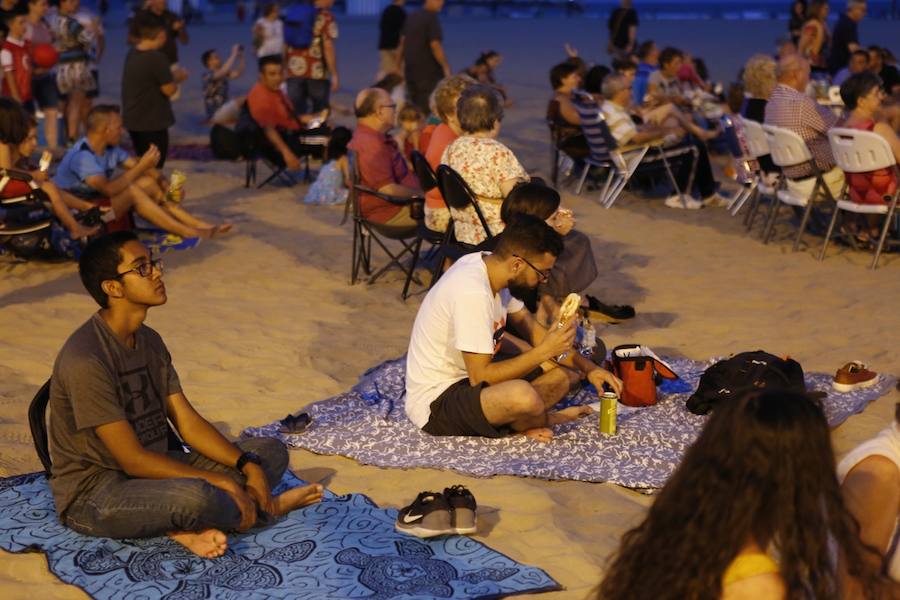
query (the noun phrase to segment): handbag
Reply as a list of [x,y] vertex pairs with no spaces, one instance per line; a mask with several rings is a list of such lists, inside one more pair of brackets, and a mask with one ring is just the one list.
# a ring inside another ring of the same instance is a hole
[[657,356],[647,347],[635,344],[627,344],[618,346],[612,350],[610,361],[611,371],[623,382],[623,386],[619,401],[626,406],[639,407],[651,406],[657,404],[657,385],[664,379],[678,379],[679,377],[668,364]]

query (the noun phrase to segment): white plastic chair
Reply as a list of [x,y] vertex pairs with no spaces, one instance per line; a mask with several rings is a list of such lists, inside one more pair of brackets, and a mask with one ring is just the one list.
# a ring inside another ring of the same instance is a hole
[[786,128],[765,124],[762,126],[769,144],[771,157],[776,166],[782,169],[807,164],[811,166],[815,183],[809,196],[804,196],[789,189],[786,184],[786,176],[782,178],[781,188],[776,190],[775,199],[769,214],[763,237],[764,243],[768,243],[773,235],[775,222],[782,204],[805,209],[792,250],[797,250],[809,220],[814,202],[821,191],[828,199],[833,199],[831,193],[822,176],[809,149],[799,134]]
[[[828,131],[829,143],[837,164],[846,174],[865,173],[882,169],[890,169],[900,182],[900,170],[891,148],[886,140],[875,132],[845,128],[834,128]],[[851,201],[845,193],[838,200],[818,260],[823,260],[832,234],[840,213],[844,211],[860,214],[871,214],[884,215],[885,219],[870,269],[875,269],[889,233],[892,217],[895,213],[900,193],[900,185],[893,195],[885,198],[885,204],[861,204]]]
[[[762,171],[758,170],[756,174],[756,182],[752,189],[752,193],[736,198],[735,202],[729,207],[732,215],[736,215],[747,201],[750,201],[748,212],[744,219],[744,224],[748,232],[752,228],[760,203],[761,196],[775,197],[775,189],[768,184]],[[761,125],[758,122],[738,116],[743,127],[746,141],[748,146],[749,158],[758,161],[761,157],[771,154],[766,137]]]

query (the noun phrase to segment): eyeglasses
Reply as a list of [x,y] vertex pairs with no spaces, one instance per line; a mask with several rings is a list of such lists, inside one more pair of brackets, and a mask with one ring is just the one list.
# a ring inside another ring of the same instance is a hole
[[158,269],[161,273],[163,269],[163,263],[161,258],[142,263],[136,267],[124,272],[116,274],[115,279],[118,279],[130,273],[134,272],[138,273],[141,277],[146,278],[150,277],[152,274],[154,269]]
[[539,283],[546,283],[549,279],[549,273],[542,271],[533,265],[533,264],[523,257],[514,253],[512,257],[521,259],[527,265],[536,272],[539,278]]
[[380,108],[389,108],[394,109],[398,106],[395,103],[393,104],[380,105]]

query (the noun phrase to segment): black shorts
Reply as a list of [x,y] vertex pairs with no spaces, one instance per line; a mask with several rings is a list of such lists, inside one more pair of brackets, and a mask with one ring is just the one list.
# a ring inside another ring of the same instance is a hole
[[481,390],[487,385],[483,382],[473,387],[467,378],[458,381],[446,389],[430,406],[431,416],[422,431],[437,436],[478,436],[492,438],[504,437],[509,431],[507,427],[498,428],[488,422],[481,407],[480,396]]
[[48,74],[32,78],[32,94],[38,106],[41,110],[56,109],[59,103],[59,96],[57,88],[55,75],[51,74]]

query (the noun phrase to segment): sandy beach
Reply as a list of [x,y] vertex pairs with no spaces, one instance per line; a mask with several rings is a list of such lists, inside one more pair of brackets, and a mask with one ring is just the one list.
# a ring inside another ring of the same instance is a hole
[[[164,257],[169,303],[150,312],[148,323],[165,338],[188,397],[202,414],[229,436],[236,437],[244,427],[266,423],[351,387],[366,368],[403,353],[422,293],[401,302],[402,273],[391,272],[376,284],[349,286],[351,228],[339,225],[342,207],[306,207],[301,201],[307,187],[244,189],[242,163],[173,161],[166,165],[188,172],[188,207],[200,214],[235,221],[238,232]],[[879,373],[900,374],[899,338],[900,258],[887,254],[876,272],[867,269],[872,255],[833,247],[824,263],[807,247],[794,254],[785,238],[764,246],[723,210],[677,211],[626,193],[610,211],[598,206],[587,191],[581,197],[565,193],[563,202],[575,212],[580,229],[591,236],[601,273],[590,292],[610,302],[634,304],[639,315],[633,321],[597,330],[608,346],[635,341],[652,347],[658,354],[703,359],[757,348],[796,358],[809,371],[832,372],[848,360],[862,360]],[[478,479],[432,469],[399,470],[362,466],[352,460],[291,451],[291,467],[304,479],[323,482],[336,493],[362,492],[384,507],[403,507],[420,491],[462,482],[476,494],[480,507],[478,539],[512,558],[544,569],[566,588],[545,598],[582,598],[589,594],[622,533],[638,521],[652,498],[612,485],[502,477]],[[27,423],[27,404],[48,375],[61,344],[97,307],[81,287],[75,264],[0,264],[0,476],[39,470]],[[531,172],[548,174],[549,148],[543,113],[550,92],[546,72],[562,55],[562,43],[569,39],[588,59],[603,60],[604,23],[592,20],[505,20],[449,18],[444,20],[449,59],[456,70],[490,47],[506,56],[497,78],[507,86],[516,105],[508,110],[501,135]],[[770,51],[785,22],[655,21],[644,24],[639,34],[704,56],[715,79],[730,79],[744,60],[756,51]],[[179,122],[173,134],[176,141],[202,141],[199,55],[205,48],[249,40],[249,27],[218,23],[191,28],[192,43],[180,51],[193,76],[176,107]],[[343,89],[335,99],[348,106],[355,91],[369,83],[376,68],[376,21],[338,17],[342,33],[337,48]],[[84,598],[85,594],[50,575],[44,556],[0,554],[0,598]],[[900,394],[893,391],[844,424],[833,433],[839,455],[889,424]],[[110,21],[108,56],[102,65],[103,97],[117,102],[125,31]],[[864,21],[860,30],[865,43],[896,44],[896,23]],[[256,75],[253,64],[232,87],[233,94],[246,92]]]

